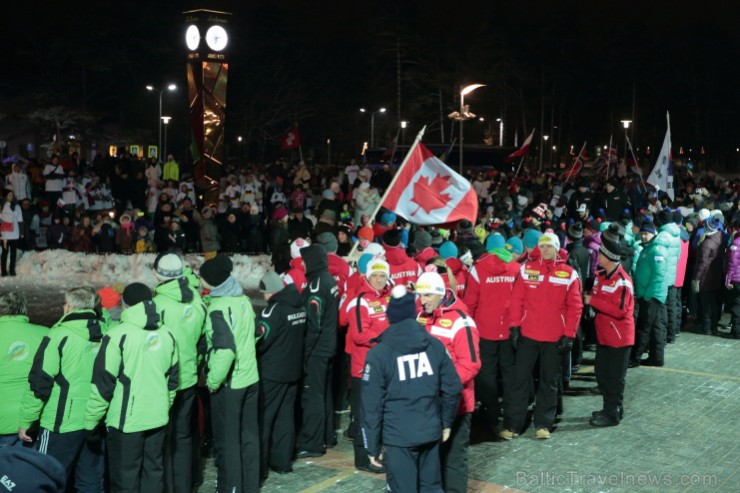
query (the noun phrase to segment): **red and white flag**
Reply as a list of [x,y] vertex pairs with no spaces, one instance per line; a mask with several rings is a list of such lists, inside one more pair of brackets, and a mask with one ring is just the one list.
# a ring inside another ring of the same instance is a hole
[[525,140],[520,148],[516,151],[511,154],[506,158],[505,157],[505,162],[509,163],[519,157],[525,156],[531,144],[535,130],[534,128],[529,136]]
[[407,155],[386,195],[382,205],[413,223],[421,225],[433,225],[454,222],[466,218],[475,224],[478,211],[478,201],[477,196],[469,181],[449,168],[417,139]]
[[292,149],[295,148],[299,148],[301,144],[300,141],[300,136],[297,125],[296,125],[288,131],[280,136],[279,138],[281,145],[282,150]]

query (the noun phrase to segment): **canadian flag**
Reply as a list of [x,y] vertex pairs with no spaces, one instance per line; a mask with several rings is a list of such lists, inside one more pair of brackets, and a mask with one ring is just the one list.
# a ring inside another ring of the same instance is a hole
[[301,144],[300,141],[300,136],[297,124],[294,127],[284,134],[282,134],[279,138],[281,145],[282,150],[292,149],[295,148],[299,148]]
[[509,163],[519,157],[525,156],[531,144],[535,130],[534,128],[529,136],[525,140],[520,148],[516,151],[511,154],[506,158],[505,157],[505,162]]
[[383,206],[413,223],[421,225],[433,225],[454,222],[466,218],[475,224],[477,218],[478,208],[477,196],[469,181],[449,168],[417,139],[398,171],[383,200]]

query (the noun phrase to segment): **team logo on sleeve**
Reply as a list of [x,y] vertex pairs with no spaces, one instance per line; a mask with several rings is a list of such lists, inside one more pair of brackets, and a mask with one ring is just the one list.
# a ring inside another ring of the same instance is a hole
[[159,334],[153,333],[155,334],[149,334],[146,340],[145,347],[147,351],[158,351],[161,346],[161,342]]
[[553,274],[555,274],[555,276],[562,278],[568,278],[570,277],[570,273],[566,271],[557,271]]
[[450,328],[452,325],[452,321],[449,319],[441,319],[440,321],[439,319],[438,325],[445,328]]
[[29,356],[29,352],[28,345],[24,342],[20,341],[16,341],[9,346],[7,356],[6,354],[5,362],[16,361],[21,361],[25,359]]

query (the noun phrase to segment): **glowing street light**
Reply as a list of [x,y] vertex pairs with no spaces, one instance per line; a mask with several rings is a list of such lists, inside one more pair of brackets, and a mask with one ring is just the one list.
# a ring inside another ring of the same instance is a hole
[[464,140],[463,133],[463,122],[468,119],[475,118],[476,115],[470,112],[468,107],[464,103],[464,96],[472,92],[481,87],[485,87],[485,84],[471,84],[461,89],[460,94],[460,108],[459,112],[453,112],[448,115],[449,118],[459,121],[460,129],[459,158],[459,171],[462,175],[463,169],[463,144]]
[[168,90],[169,91],[173,91],[177,89],[177,87],[174,83],[170,83],[165,87],[160,89],[152,85],[147,85],[146,88],[149,91],[155,92],[159,92],[159,109],[158,132],[158,146],[157,151],[159,160],[162,161],[160,153],[162,149],[162,121],[163,123],[162,107],[163,93]]

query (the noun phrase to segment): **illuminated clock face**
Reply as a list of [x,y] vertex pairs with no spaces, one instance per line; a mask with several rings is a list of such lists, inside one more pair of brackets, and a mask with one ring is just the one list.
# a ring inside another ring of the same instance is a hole
[[186,44],[188,48],[192,51],[196,50],[200,43],[201,37],[200,32],[197,26],[192,25],[187,28],[185,37],[186,39]]
[[226,46],[228,42],[228,36],[226,31],[221,25],[216,25],[211,27],[207,30],[205,38],[208,45],[211,49],[215,51],[219,51],[223,50]]

